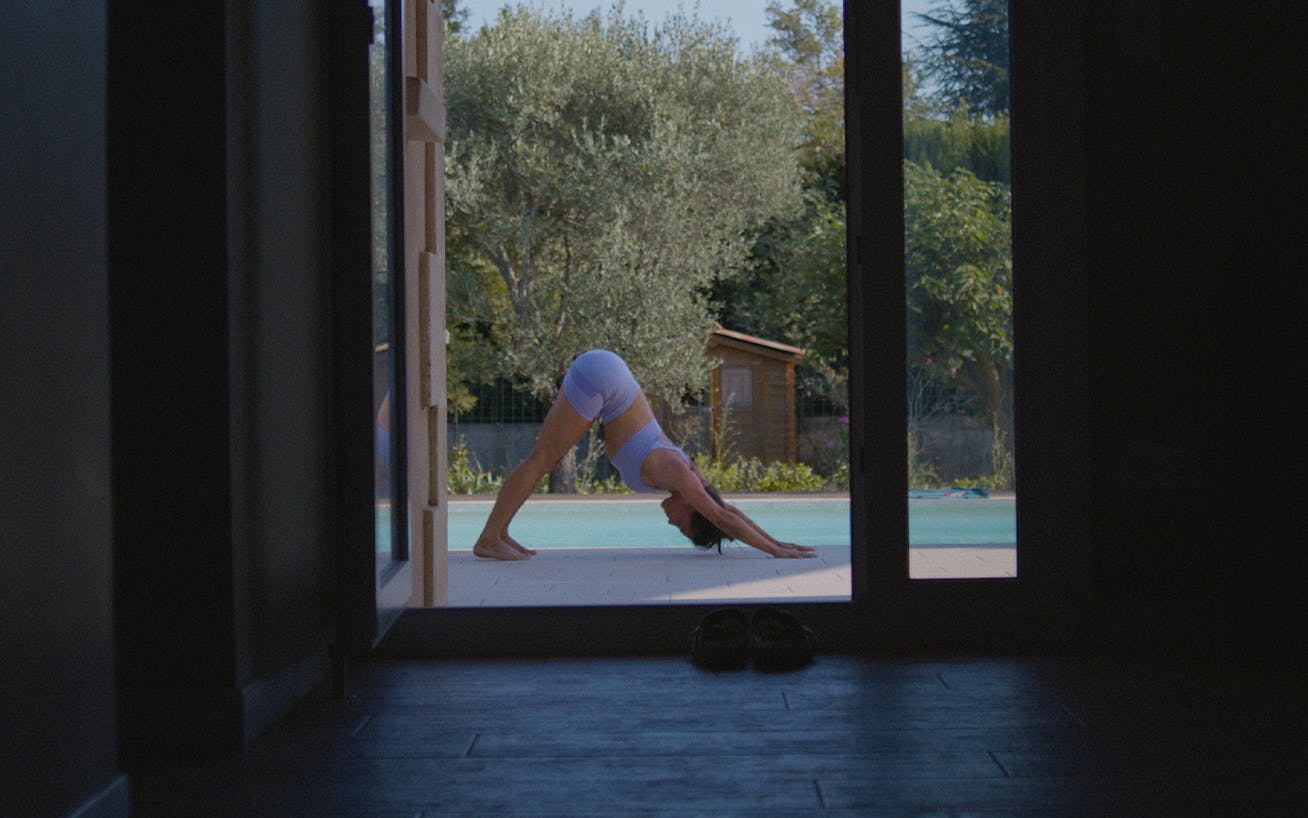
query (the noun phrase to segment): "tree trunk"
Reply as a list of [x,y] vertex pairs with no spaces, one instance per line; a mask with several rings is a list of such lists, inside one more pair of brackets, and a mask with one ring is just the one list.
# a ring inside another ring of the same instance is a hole
[[577,448],[574,444],[551,471],[549,477],[549,494],[576,493],[577,464],[576,460]]

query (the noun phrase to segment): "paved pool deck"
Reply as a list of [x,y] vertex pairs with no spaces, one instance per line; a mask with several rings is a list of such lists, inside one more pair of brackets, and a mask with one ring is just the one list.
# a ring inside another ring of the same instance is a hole
[[[849,545],[818,546],[818,558],[793,560],[773,558],[749,546],[726,543],[722,553],[702,551],[686,544],[670,547],[601,547],[539,549],[537,555],[528,561],[504,562],[476,557],[469,548],[448,551],[448,607],[497,607],[792,602],[848,602],[851,586]],[[923,544],[909,548],[909,572],[913,579],[1003,578],[1016,576],[1016,546],[1009,544],[960,546]],[[735,494],[726,500],[842,498],[849,495]],[[532,502],[604,502],[609,496],[533,495]],[[451,498],[451,503],[494,500],[488,496]],[[618,499],[656,502],[662,497],[623,495]],[[1011,498],[1011,494],[1001,493],[994,497]]]
[[[541,549],[531,561],[503,562],[478,558],[468,549],[449,551],[449,607],[490,607],[779,602],[837,602],[850,600],[850,546],[819,546],[817,558],[797,560],[774,559],[750,547],[728,544],[721,553],[700,551],[692,547]],[[909,575],[916,579],[1016,577],[1015,546],[923,546],[909,548]]]

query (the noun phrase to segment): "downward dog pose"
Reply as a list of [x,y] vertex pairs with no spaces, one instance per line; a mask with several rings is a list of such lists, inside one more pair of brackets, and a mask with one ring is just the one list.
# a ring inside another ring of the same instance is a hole
[[530,455],[505,478],[486,524],[473,549],[476,556],[504,560],[526,560],[537,552],[518,543],[508,534],[508,526],[539,480],[584,436],[597,416],[604,426],[606,452],[625,484],[635,492],[667,491],[671,495],[660,504],[669,522],[700,548],[720,547],[723,538],[741,541],[777,558],[803,558],[817,556],[813,548],[775,540],[735,507],[725,504],[685,453],[664,435],[641,389],[624,361],[610,350],[591,350],[576,357],[565,376],[562,390],[549,411]]

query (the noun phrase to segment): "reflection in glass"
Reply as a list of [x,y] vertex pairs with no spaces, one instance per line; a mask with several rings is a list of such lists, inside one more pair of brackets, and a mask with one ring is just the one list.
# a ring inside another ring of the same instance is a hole
[[909,562],[911,578],[976,578],[1016,576],[1016,539],[1014,467],[1013,370],[1007,0],[903,0],[904,98],[905,255],[908,338],[906,369],[910,530],[931,504],[954,504],[955,522],[994,532],[990,541],[963,546],[947,543],[914,543]]
[[401,401],[395,398],[399,391],[398,345],[394,330],[398,326],[396,301],[391,272],[396,269],[395,260],[393,160],[394,85],[393,56],[387,49],[388,7],[386,0],[368,0],[373,13],[373,38],[369,48],[370,83],[371,221],[372,250],[373,404],[375,423],[375,504],[377,567],[380,575],[393,563],[404,558],[402,475]]

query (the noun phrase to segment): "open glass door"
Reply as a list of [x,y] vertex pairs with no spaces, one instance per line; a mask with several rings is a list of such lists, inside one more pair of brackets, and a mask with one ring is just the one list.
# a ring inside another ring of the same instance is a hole
[[[1002,575],[940,578],[915,577],[910,568],[910,505],[906,419],[910,417],[906,365],[910,358],[908,282],[906,278],[905,151],[901,0],[873,0],[844,4],[847,165],[847,246],[850,383],[851,602],[793,605],[819,632],[826,649],[877,647],[1006,644],[1020,640],[1023,609],[1050,591],[1048,572],[1027,570],[1040,550],[1024,544],[1020,578],[1012,535],[1013,571]],[[533,608],[528,629],[521,608],[410,609],[388,640],[396,653],[532,652],[574,650],[676,650],[705,610],[694,606],[618,606],[607,607]]]
[[405,356],[401,329],[404,318],[402,292],[403,205],[401,176],[399,168],[403,136],[399,124],[403,108],[398,0],[368,0],[373,22],[369,47],[369,129],[372,340],[373,351],[372,386],[374,429],[374,498],[376,603],[381,630],[401,612],[411,594],[406,493]]
[[[924,10],[919,3],[887,0],[846,4],[850,211],[849,217],[852,380],[862,385],[853,394],[853,416],[858,419],[853,450],[856,508],[854,526],[856,549],[855,600],[862,603],[873,642],[884,646],[941,644],[941,640],[995,642],[994,634],[1016,633],[1019,586],[1014,555],[1011,572],[964,570],[949,578],[931,576],[922,566],[912,567],[911,468],[915,461],[905,420],[912,419],[914,376],[921,376],[927,357],[920,354],[930,343],[946,340],[943,332],[929,338],[923,327],[921,278],[908,279],[925,261],[908,255],[921,243],[906,228],[921,228],[925,217],[942,214],[944,202],[926,201],[919,176],[931,173],[906,160],[905,70],[903,25],[920,22],[918,12],[988,4],[965,2],[934,4]],[[962,526],[966,532],[978,527],[970,518]],[[906,206],[931,213],[908,212]]]
[[396,282],[403,243],[396,123],[402,110],[396,66],[401,54],[390,32],[397,31],[395,3],[384,0],[359,0],[333,7],[332,24],[331,214],[332,302],[336,443],[335,459],[340,610],[339,633],[342,659],[367,655],[395,621],[412,593],[406,503],[404,401],[404,347],[396,339],[403,315]]

